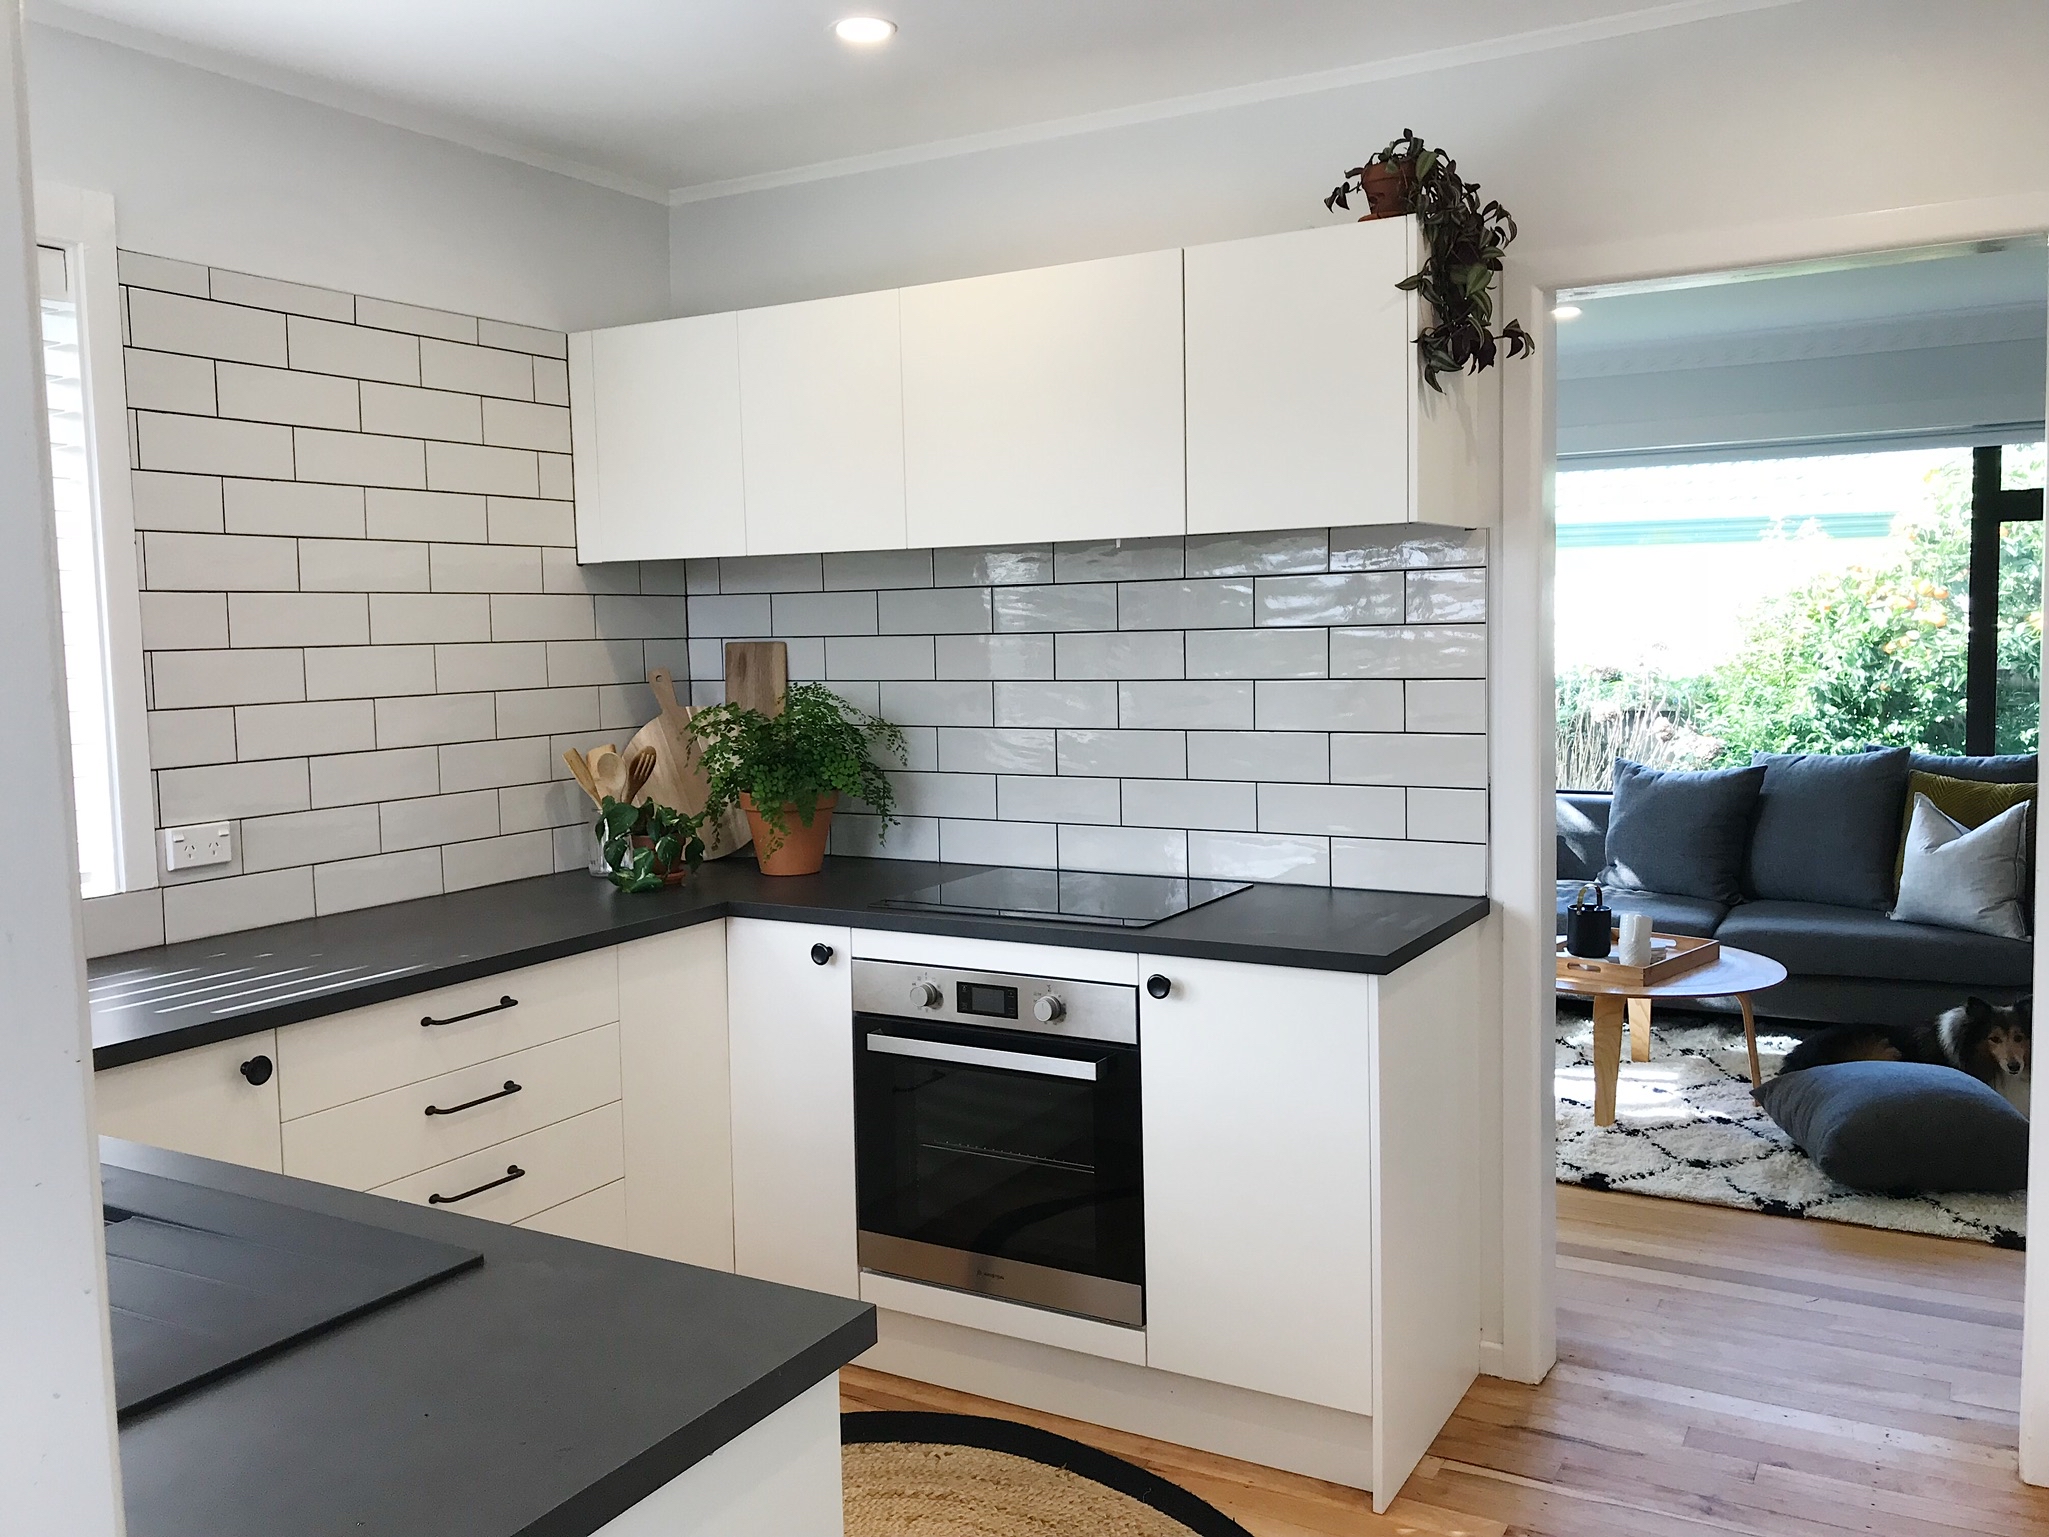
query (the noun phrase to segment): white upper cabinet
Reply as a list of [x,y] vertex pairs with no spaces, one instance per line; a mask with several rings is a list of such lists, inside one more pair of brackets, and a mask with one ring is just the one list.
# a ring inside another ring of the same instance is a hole
[[745,554],[738,318],[730,312],[577,334],[569,338],[578,559],[588,562]]
[[1175,250],[916,287],[902,291],[903,391],[908,543],[914,547],[1179,534],[1185,517],[1181,253]]
[[1413,342],[1423,320],[1420,301],[1395,286],[1420,266],[1423,252],[1415,219],[1390,218],[1190,248],[1186,254],[1188,529],[1189,533],[1422,521],[1468,526],[1493,522],[1498,508],[1498,374],[1443,379],[1444,396],[1423,385]]
[[906,545],[902,385],[898,292],[891,290],[741,312],[738,319],[740,393],[744,450],[746,552],[752,554],[899,548]]

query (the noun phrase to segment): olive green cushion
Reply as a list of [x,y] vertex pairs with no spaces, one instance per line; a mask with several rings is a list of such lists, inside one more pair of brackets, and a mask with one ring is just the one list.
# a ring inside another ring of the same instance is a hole
[[[1947,777],[1915,770],[1909,774],[1906,813],[1901,824],[1894,876],[1896,891],[1904,860],[1915,795],[1925,795],[1939,811],[1968,830],[1980,827],[2016,804],[2036,799],[2036,783],[2009,783]],[[2032,851],[2034,832],[2031,816],[2027,844]]]

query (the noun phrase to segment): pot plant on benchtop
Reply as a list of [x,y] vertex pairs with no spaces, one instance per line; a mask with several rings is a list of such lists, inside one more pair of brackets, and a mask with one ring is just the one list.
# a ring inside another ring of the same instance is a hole
[[692,716],[689,729],[698,737],[710,789],[706,815],[717,816],[736,803],[746,814],[761,872],[771,875],[815,874],[822,865],[832,814],[841,794],[858,798],[880,818],[884,831],[896,821],[894,787],[871,753],[878,748],[904,763],[906,746],[897,726],[854,708],[822,683],[797,683],[786,688],[781,713],[771,715],[730,703],[705,708]]
[[680,883],[700,867],[707,851],[699,833],[708,818],[675,810],[648,799],[637,804],[618,801],[607,794],[601,801],[598,825],[608,878],[622,891],[633,893],[652,891]]
[[1422,268],[1396,286],[1403,291],[1417,291],[1430,308],[1417,342],[1426,383],[1442,393],[1439,375],[1467,370],[1476,373],[1495,364],[1499,356],[1533,355],[1534,341],[1515,319],[1494,330],[1492,284],[1501,271],[1503,252],[1518,234],[1514,219],[1497,200],[1480,204],[1478,185],[1460,179],[1454,159],[1405,130],[1403,135],[1353,168],[1324,201],[1327,208],[1349,210],[1351,195],[1365,195],[1369,211],[1361,221],[1415,213],[1428,248]]

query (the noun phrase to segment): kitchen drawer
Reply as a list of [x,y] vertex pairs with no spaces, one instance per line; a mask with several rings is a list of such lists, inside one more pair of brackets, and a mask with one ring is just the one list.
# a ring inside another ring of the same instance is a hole
[[562,1237],[619,1248],[627,1247],[625,1182],[621,1180],[592,1191],[521,1221],[516,1225]]
[[[277,1032],[282,1115],[287,1121],[618,1020],[616,952],[608,948],[287,1027]],[[422,1026],[423,1017],[454,1022]]]
[[[283,1173],[356,1189],[369,1190],[620,1099],[621,1083],[617,1025],[608,1025],[283,1123]],[[451,1114],[426,1115],[429,1106],[446,1110],[467,1105]],[[508,1082],[520,1085],[516,1093],[501,1093]]]
[[[623,1175],[622,1115],[615,1102],[378,1187],[373,1193],[421,1204],[435,1204],[467,1215],[514,1223],[545,1213],[598,1188],[620,1182]],[[524,1172],[518,1177],[484,1190],[478,1188],[505,1178],[512,1167]],[[429,1196],[458,1197],[475,1189],[478,1193],[461,1199],[432,1202]]]
[[273,1032],[263,1032],[178,1051],[159,1058],[100,1071],[94,1077],[96,1129],[103,1134],[274,1172],[280,1169],[278,1080],[272,1068],[276,1047]]

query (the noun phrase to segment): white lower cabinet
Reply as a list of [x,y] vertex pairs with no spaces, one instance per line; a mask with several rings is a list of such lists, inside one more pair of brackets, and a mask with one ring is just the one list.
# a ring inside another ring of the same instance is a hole
[[1147,1362],[1157,1368],[1366,1415],[1373,1407],[1374,978],[1212,961],[1144,957],[1140,974],[1170,979],[1164,1000],[1140,992],[1147,1271]]
[[616,1101],[374,1188],[374,1193],[503,1222],[521,1222],[605,1186],[621,1182],[624,1176],[621,1108]]
[[626,1180],[620,1179],[523,1219],[517,1225],[541,1233],[552,1233],[558,1238],[573,1238],[585,1243],[600,1243],[611,1249],[631,1249],[633,1245],[627,1242],[626,1215]]
[[275,1069],[278,1048],[274,1032],[265,1031],[95,1073],[96,1125],[100,1133],[273,1172],[280,1171],[279,1084]]
[[847,928],[733,918],[727,924],[728,1011],[732,1105],[732,1174],[735,1262],[739,1273],[850,1297],[858,1296],[849,939]]

